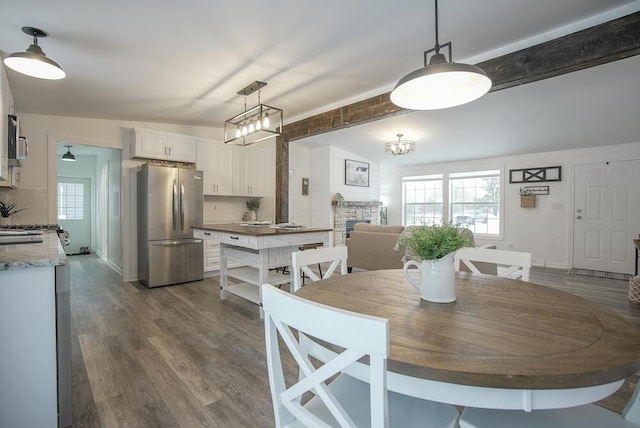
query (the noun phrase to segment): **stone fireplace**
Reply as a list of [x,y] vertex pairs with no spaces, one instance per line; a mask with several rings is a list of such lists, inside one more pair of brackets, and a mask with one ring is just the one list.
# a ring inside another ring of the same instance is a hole
[[373,224],[380,224],[380,207],[383,203],[379,201],[333,201],[334,211],[334,246],[345,245],[345,241],[347,233],[347,220],[354,221],[367,221]]

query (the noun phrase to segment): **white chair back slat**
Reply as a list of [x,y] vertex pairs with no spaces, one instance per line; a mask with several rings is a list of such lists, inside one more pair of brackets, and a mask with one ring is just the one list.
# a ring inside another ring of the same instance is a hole
[[531,253],[504,250],[481,248],[467,248],[462,248],[457,251],[454,257],[455,270],[459,271],[461,262],[469,268],[472,273],[481,273],[472,262],[478,262],[495,263],[500,266],[506,266],[506,269],[498,269],[498,275],[502,276],[522,279],[524,281],[530,281],[531,257]]
[[630,422],[640,425],[640,389],[637,385],[632,396],[627,403],[625,407],[622,412],[624,419]]
[[[388,320],[350,312],[312,302],[280,290],[268,284],[262,284],[262,295],[265,318],[265,333],[268,369],[277,427],[281,427],[297,419],[307,426],[323,428],[331,426],[301,405],[301,395],[310,390],[320,399],[341,427],[356,427],[355,423],[328,387],[326,381],[367,354],[370,359],[370,376],[372,383],[370,403],[372,426],[387,427],[388,415],[386,400],[386,360],[389,351]],[[309,340],[307,335],[344,348],[344,350],[318,368],[314,367],[306,353],[306,345],[300,343],[301,339]],[[286,387],[280,356],[278,333],[303,372],[298,382],[290,387]],[[292,328],[298,332],[297,336],[293,333]]]
[[[296,252],[292,253],[292,266],[293,284],[292,291],[294,292],[300,289],[302,285],[301,283],[303,274],[314,282],[323,279],[331,277],[340,265],[340,272],[343,276],[347,274],[347,246],[337,246],[335,247],[323,247]],[[320,278],[310,267],[329,262],[331,263],[327,269]]]

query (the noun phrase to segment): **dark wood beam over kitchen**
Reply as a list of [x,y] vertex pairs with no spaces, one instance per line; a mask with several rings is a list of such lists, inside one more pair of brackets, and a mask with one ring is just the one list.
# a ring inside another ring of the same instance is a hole
[[[492,79],[492,92],[580,70],[640,54],[640,11],[626,16],[527,48],[491,59],[478,64]],[[288,141],[293,141],[310,136],[370,122],[405,113],[409,111],[396,106],[389,99],[390,92],[312,116],[284,126],[284,132],[288,137]]]
[[[633,56],[640,54],[640,11],[635,13],[524,49],[482,62],[478,64],[492,80],[492,92],[561,75]],[[307,137],[371,122],[410,112],[394,105],[389,98],[390,92],[328,111],[284,126],[285,138],[278,138],[278,144],[284,144]],[[288,177],[288,159],[283,159],[276,171],[278,184]],[[278,201],[278,190],[276,190],[277,206],[287,200]]]

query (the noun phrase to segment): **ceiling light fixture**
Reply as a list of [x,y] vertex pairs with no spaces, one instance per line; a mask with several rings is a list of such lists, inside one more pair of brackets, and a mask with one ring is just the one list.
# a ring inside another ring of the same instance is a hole
[[68,149],[67,153],[63,154],[62,159],[64,161],[76,162],[76,158],[70,151],[70,147],[71,149],[72,145],[66,145],[65,147],[69,148]]
[[408,140],[402,140],[403,134],[397,134],[398,140],[385,143],[385,153],[393,155],[404,155],[414,151],[415,147],[415,142]]
[[56,62],[46,57],[45,53],[38,45],[38,37],[47,37],[47,33],[39,29],[32,27],[22,27],[23,32],[33,37],[33,43],[27,48],[26,52],[19,52],[13,53],[4,59],[4,64],[8,67],[20,73],[33,77],[51,80],[57,80],[65,78],[66,74]]
[[[244,111],[228,120],[224,124],[224,142],[245,146],[269,139],[281,135],[283,124],[283,111],[278,108],[262,104],[260,100],[260,89],[268,84],[264,82],[256,81],[237,92],[237,94],[244,96]],[[247,96],[257,91],[258,93],[258,105],[248,110],[247,109]]]
[[[438,39],[438,2],[435,0],[435,31],[436,43],[434,48],[424,52],[424,67],[407,74],[397,84],[391,93],[390,98],[393,103],[402,108],[418,110],[429,110],[449,108],[467,103],[479,98],[489,91],[492,84],[491,80],[480,67],[474,65],[453,63],[452,58],[452,49],[451,42],[440,45]],[[449,55],[449,61],[440,52],[440,48],[448,47]],[[435,53],[428,63],[427,58],[429,53]]]

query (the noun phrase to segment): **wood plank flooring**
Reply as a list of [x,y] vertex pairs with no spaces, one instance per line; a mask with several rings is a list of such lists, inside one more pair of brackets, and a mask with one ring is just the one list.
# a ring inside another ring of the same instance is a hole
[[[73,407],[73,427],[268,427],[274,424],[264,353],[263,322],[259,317],[258,306],[232,295],[225,301],[219,300],[219,285],[216,278],[181,285],[149,289],[137,283],[126,283],[100,259],[92,255],[70,256],[71,272]],[[532,281],[564,290],[597,302],[615,311],[640,327],[640,306],[627,301],[628,282],[567,274],[563,271],[537,268],[532,271]],[[623,408],[637,382],[635,375],[615,394],[599,404],[618,412]],[[289,376],[297,376],[290,366]]]

